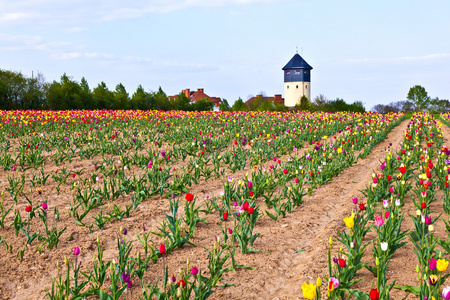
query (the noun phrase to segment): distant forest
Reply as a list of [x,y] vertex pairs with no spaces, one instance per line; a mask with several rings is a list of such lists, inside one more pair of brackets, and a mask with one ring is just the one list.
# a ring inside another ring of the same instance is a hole
[[29,109],[46,110],[44,109],[59,110],[82,109],[133,109],[146,110],[150,109],[165,110],[204,111],[213,109],[214,103],[204,99],[193,102],[181,92],[173,101],[160,88],[155,92],[147,92],[140,84],[134,93],[130,96],[123,84],[117,84],[114,90],[110,90],[103,81],[94,88],[92,90],[84,76],[79,83],[63,73],[59,82],[55,81],[51,83],[45,82],[44,76],[40,73],[30,78],[25,76],[19,72],[8,71],[0,69],[0,109],[6,110]]

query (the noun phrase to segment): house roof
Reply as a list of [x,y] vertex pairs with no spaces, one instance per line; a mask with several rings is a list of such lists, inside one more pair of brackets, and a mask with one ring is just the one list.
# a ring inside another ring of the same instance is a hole
[[[189,99],[190,97],[190,101],[193,102],[203,99],[206,99],[214,103],[216,107],[218,107],[222,101],[220,97],[211,97],[204,93],[203,87],[202,89],[198,89],[197,91],[191,91],[188,89],[182,91]],[[177,95],[173,95],[175,96],[169,96],[170,99],[176,99]]]
[[291,59],[282,69],[282,70],[299,69],[313,69],[297,52]]

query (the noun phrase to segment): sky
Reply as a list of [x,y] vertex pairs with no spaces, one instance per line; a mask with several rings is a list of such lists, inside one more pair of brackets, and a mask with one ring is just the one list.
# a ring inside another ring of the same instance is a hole
[[411,0],[384,1],[334,0],[131,0],[127,1],[109,0],[0,0],[0,69],[16,71],[30,77],[40,71],[48,82],[59,81],[64,72],[78,82],[84,76],[93,89],[103,80],[111,91],[121,82],[131,95],[140,84],[148,91],[155,91],[160,87],[169,95],[174,95],[187,88],[194,90],[204,88],[206,94],[227,99],[230,104],[240,97],[245,100],[262,92],[268,96],[284,93],[282,68],[297,51],[313,68],[311,72],[311,98],[323,93],[328,99],[342,98],[347,102],[362,101],[368,110],[376,105],[405,99],[410,87],[421,84],[432,98],[450,99],[450,0],[421,1]]

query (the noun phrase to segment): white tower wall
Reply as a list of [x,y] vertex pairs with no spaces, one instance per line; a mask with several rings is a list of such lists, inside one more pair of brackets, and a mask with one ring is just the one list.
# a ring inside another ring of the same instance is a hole
[[284,85],[284,91],[285,105],[288,107],[292,107],[299,103],[300,99],[304,96],[306,96],[310,101],[310,82],[305,82],[301,81],[303,82],[285,82]]

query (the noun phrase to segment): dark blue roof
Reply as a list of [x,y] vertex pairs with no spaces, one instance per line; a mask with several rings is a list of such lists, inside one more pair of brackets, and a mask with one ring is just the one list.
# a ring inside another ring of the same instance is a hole
[[297,69],[313,69],[297,52],[292,58],[282,69],[282,70]]

